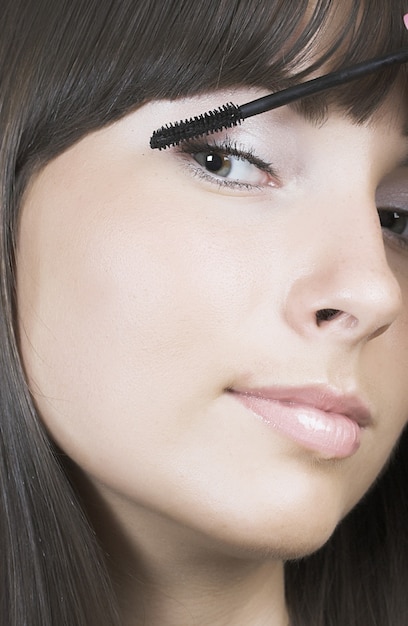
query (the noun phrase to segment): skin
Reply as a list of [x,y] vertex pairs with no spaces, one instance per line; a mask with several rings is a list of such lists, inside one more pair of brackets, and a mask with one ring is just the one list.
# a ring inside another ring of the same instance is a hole
[[[248,168],[258,187],[223,187],[202,177],[196,160],[176,150],[150,151],[148,144],[151,132],[167,120],[178,120],[228,101],[245,102],[260,94],[247,89],[181,101],[151,103],[113,125],[89,135],[47,165],[31,182],[23,202],[18,259],[18,293],[22,353],[29,382],[40,413],[52,437],[73,461],[77,478],[111,559],[126,625],[176,626],[287,625],[281,562],[317,549],[327,540],[339,522],[367,490],[387,460],[407,420],[405,373],[408,369],[408,251],[380,228],[375,198],[385,207],[398,195],[402,209],[408,205],[407,170],[398,166],[408,151],[398,99],[394,97],[369,124],[358,126],[334,111],[318,126],[287,108],[252,119],[228,136],[273,165],[276,176]],[[228,389],[279,385],[295,386],[325,383],[338,390],[357,394],[370,407],[371,417],[356,453],[344,459],[326,458],[276,432],[237,402]],[[335,308],[341,313],[324,324],[316,324],[317,310]]]

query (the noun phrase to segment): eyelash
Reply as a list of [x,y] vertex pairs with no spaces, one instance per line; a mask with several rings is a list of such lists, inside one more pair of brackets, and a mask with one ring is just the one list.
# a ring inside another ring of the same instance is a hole
[[276,172],[271,165],[258,157],[255,153],[253,149],[249,149],[227,138],[222,141],[218,142],[214,140],[193,140],[184,142],[175,149],[186,159],[187,165],[194,175],[201,179],[217,186],[220,188],[245,191],[261,191],[263,186],[246,183],[235,180],[229,180],[208,172],[196,161],[192,161],[195,155],[202,153],[214,153],[234,157],[240,160],[245,161],[254,166],[274,179],[275,187],[279,182],[279,178]]

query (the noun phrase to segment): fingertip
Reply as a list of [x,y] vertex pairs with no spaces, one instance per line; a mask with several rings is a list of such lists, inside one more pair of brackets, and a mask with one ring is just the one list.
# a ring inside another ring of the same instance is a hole
[[404,22],[406,28],[408,29],[408,13],[406,14],[405,14],[403,18]]

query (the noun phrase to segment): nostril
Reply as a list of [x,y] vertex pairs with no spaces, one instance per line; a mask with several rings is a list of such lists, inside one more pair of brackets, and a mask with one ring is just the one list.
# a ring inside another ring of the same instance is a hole
[[316,312],[316,321],[318,326],[323,322],[329,321],[337,317],[342,314],[342,311],[341,311],[337,309],[325,308],[327,309],[321,309]]

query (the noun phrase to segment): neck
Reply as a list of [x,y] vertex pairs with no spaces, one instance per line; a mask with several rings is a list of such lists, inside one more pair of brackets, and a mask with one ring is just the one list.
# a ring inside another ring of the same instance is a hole
[[144,624],[155,626],[217,626],[288,626],[288,620],[284,598],[283,571],[282,564],[269,561],[264,562],[209,556],[186,557],[185,546],[178,549],[173,544],[171,558],[168,554],[146,554],[146,547],[133,549],[131,557],[125,563],[121,557],[118,567],[117,553],[111,563],[113,579],[116,583],[124,626],[137,626]]
[[111,493],[107,502],[101,492],[96,496],[87,489],[86,500],[92,503],[88,511],[104,550],[109,556],[109,566],[117,595],[123,626],[209,626],[288,626],[289,622],[285,602],[283,566],[282,562],[259,554],[240,553],[238,549],[228,549],[208,538],[139,507],[124,505],[122,499],[114,502]]
[[[205,538],[197,540],[191,531],[170,526],[167,520],[154,520],[139,514],[136,522],[122,523],[119,532],[109,533],[108,544],[112,577],[116,584],[124,626],[138,626],[142,624],[153,626],[235,626],[289,626],[285,602],[283,567],[282,562],[253,555],[238,556],[225,553],[219,546],[209,545]],[[119,541],[112,542],[112,537],[120,537]]]

